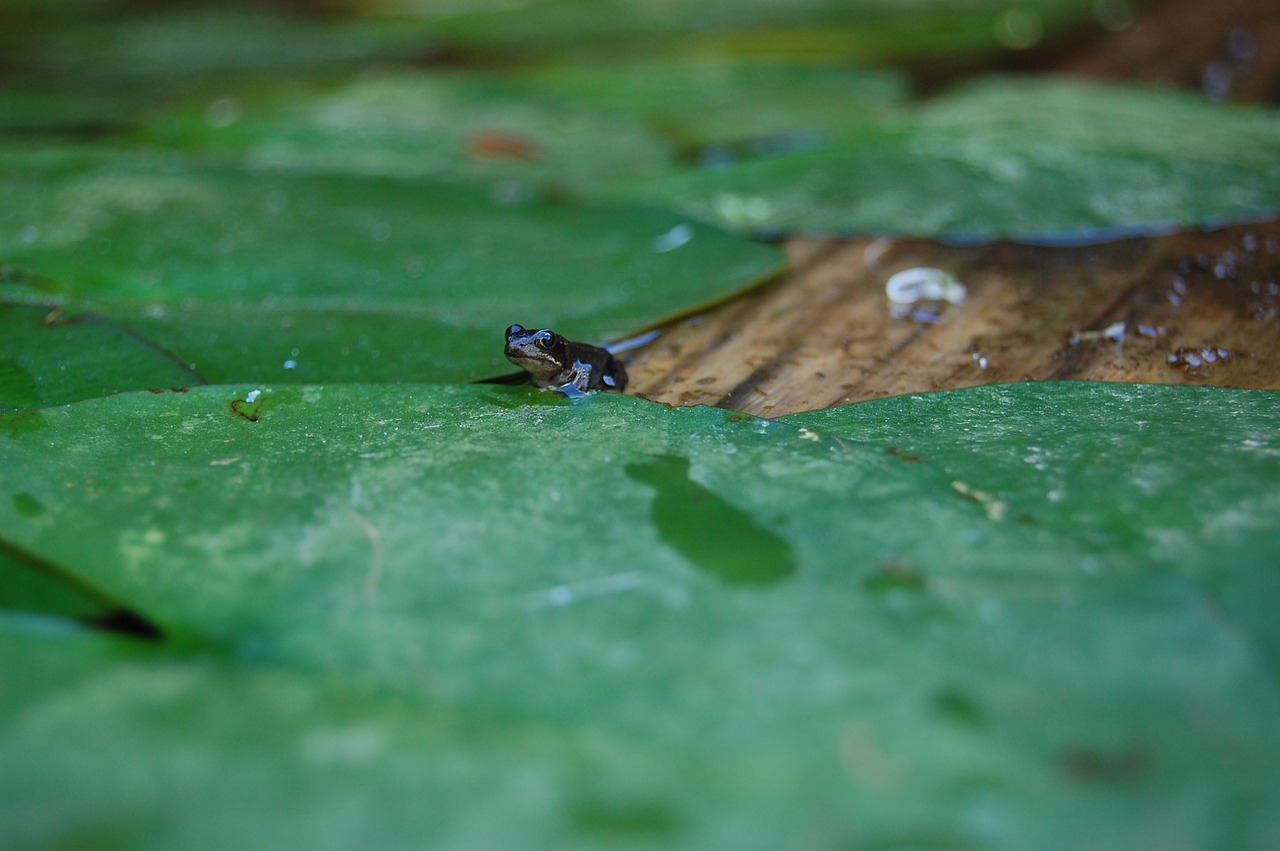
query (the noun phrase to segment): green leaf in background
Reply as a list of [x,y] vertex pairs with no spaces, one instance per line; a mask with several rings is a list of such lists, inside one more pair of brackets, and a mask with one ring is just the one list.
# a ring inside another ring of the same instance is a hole
[[551,325],[577,339],[600,339],[644,326],[757,283],[782,268],[783,254],[775,249],[743,241],[663,212],[578,207],[489,196],[445,183],[336,175],[286,175],[158,154],[8,151],[3,156],[0,261],[39,283],[0,282],[0,298],[66,307],[68,317],[92,310],[147,340],[210,380],[470,380],[510,369],[501,355],[502,329],[511,323]]
[[223,89],[156,120],[147,135],[168,146],[193,147],[235,153],[257,167],[405,176],[433,176],[452,181],[466,180],[483,184],[486,190],[514,196],[588,191],[620,175],[655,177],[673,170],[671,144],[635,118],[602,111],[568,97],[526,86],[494,74],[429,72],[415,69],[396,71],[375,70],[339,80],[309,78],[267,79],[251,87]]
[[515,4],[501,0],[453,4],[424,0],[338,0],[347,9],[430,21],[433,32],[444,40],[470,48],[593,58],[672,53],[771,54],[886,60],[1031,47],[1047,32],[1084,21],[1097,6],[1087,0],[1026,0],[1013,9],[999,0],[915,0],[906,4],[897,0],[800,0],[783,4],[768,0],[724,0],[603,3],[590,0],[537,0]]
[[202,383],[192,371],[115,325],[98,317],[88,316],[72,323],[50,318],[48,309],[0,303],[0,414],[60,404],[140,388],[173,388]]
[[[130,394],[43,410],[46,428],[0,440],[0,536],[122,601],[166,630],[188,661],[68,673],[61,653],[21,652],[39,687],[15,692],[0,741],[0,838],[180,848],[199,828],[222,844],[285,830],[339,838],[389,826],[388,848],[444,836],[474,847],[505,847],[517,826],[523,847],[593,847],[625,836],[650,847],[914,846],[1024,848],[1131,847],[1174,826],[1184,847],[1268,848],[1279,835],[1280,694],[1266,639],[1250,623],[1269,598],[1220,609],[1210,603],[1263,586],[1274,569],[1279,472],[1275,394],[1130,388],[1115,442],[1092,430],[1110,480],[1152,490],[1124,522],[1151,535],[1133,536],[1066,499],[1044,498],[1027,513],[993,482],[913,453],[849,418],[837,434],[710,409],[675,409],[605,394],[576,403],[530,389],[440,386],[350,387],[194,388],[187,394]],[[1107,423],[1121,402],[1057,384],[1026,399]],[[749,551],[700,549],[691,536],[743,536],[773,564],[768,573]],[[1205,505],[1168,498],[1204,485],[1206,458],[1222,479]],[[339,763],[341,772],[305,759],[315,730]],[[959,436],[923,421],[916,444],[956,445]],[[132,753],[136,782],[92,767]],[[1072,509],[1069,525],[1037,518],[1059,504]],[[1015,423],[1019,388],[1009,389],[1000,408]],[[694,530],[680,518],[679,505],[715,528]],[[458,779],[459,795],[437,792],[442,777]],[[417,817],[437,793],[452,804]],[[995,470],[1010,451],[992,442]],[[1149,437],[1135,457],[1130,431]]]
[[674,172],[691,156],[769,155],[829,145],[834,131],[845,133],[881,119],[906,98],[906,85],[902,75],[823,64],[667,60],[591,66],[564,65],[496,72],[371,71],[343,78],[313,76],[265,80],[255,86],[215,90],[219,94],[195,99],[153,120],[146,136],[167,146],[213,150],[238,154],[257,167],[415,176],[426,175],[481,183],[490,189],[590,193],[609,183],[659,177]]
[[647,60],[601,64],[559,64],[510,73],[508,77],[529,87],[530,92],[555,92],[607,112],[641,119],[678,144],[685,154],[713,145],[738,145],[740,155],[772,155],[830,144],[833,137],[881,120],[907,100],[907,79],[901,73],[826,62],[744,61],[722,58]]
[[412,61],[432,49],[421,28],[409,22],[311,17],[244,8],[147,5],[79,0],[72,3],[40,3],[38,9],[0,8],[0,54],[6,58],[0,73],[0,128],[13,135],[95,138],[124,133],[143,123],[149,114],[197,99],[207,108],[209,121],[223,122],[234,112],[236,99],[228,94],[246,95],[272,74],[329,73],[375,61]]
[[1265,216],[1280,208],[1280,116],[1275,111],[1218,104],[1191,95],[1064,81],[993,80],[974,84],[927,103],[898,121],[866,126],[826,150],[699,170],[626,187],[618,194],[630,200],[672,204],[704,219],[743,231],[833,233],[882,232],[965,239],[1085,240],[1122,232],[1159,230]]
[[158,84],[164,75],[204,75],[251,70],[329,67],[380,60],[409,60],[426,53],[431,46],[421,26],[369,18],[332,19],[284,14],[263,9],[155,4],[149,9],[122,2],[92,4],[100,7],[72,16],[40,14],[19,15],[0,35],[8,66],[22,71],[42,71],[52,75],[105,75],[117,85],[137,84],[145,80]]

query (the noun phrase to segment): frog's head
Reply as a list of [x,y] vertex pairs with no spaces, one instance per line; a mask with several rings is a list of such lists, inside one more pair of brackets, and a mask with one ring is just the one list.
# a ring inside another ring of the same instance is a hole
[[537,379],[554,377],[572,363],[568,342],[561,336],[548,329],[526,329],[519,325],[511,325],[506,332],[505,356],[514,364],[524,369]]

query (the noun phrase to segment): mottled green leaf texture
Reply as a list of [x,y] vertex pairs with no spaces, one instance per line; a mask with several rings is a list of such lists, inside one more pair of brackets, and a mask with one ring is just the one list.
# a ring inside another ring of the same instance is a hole
[[964,87],[879,124],[868,124],[823,149],[702,169],[630,186],[622,196],[676,205],[707,220],[750,232],[891,233],[987,240],[1008,237],[1037,241],[1080,240],[1267,216],[1280,208],[1280,117],[1275,110],[1215,104],[1193,95],[1064,81],[993,80]]
[[1280,837],[1277,643],[1265,617],[1274,598],[1280,480],[1280,396],[1270,393],[1056,384],[965,391],[850,407],[819,417],[774,423],[713,408],[677,409],[605,394],[574,403],[533,389],[451,385],[197,386],[186,393],[126,394],[40,410],[41,428],[0,435],[0,537],[155,624],[167,640],[153,651],[87,635],[52,636],[30,618],[1,620],[0,844],[218,848],[264,841],[342,848],[355,836],[390,849],[432,842],[463,847],[961,847],[998,848],[1137,847],[1176,828],[1173,847],[1267,849]]
[[1099,553],[1131,552],[1151,561],[1177,566],[1183,576],[1195,578],[1210,596],[1218,595],[1275,673],[1280,673],[1280,628],[1273,611],[1280,594],[1280,480],[1280,394],[1268,391],[1080,383],[1047,383],[974,388],[967,391],[906,396],[785,417],[787,423],[876,443],[895,454],[944,470],[958,491],[986,506],[991,513],[1017,523],[1055,529]]

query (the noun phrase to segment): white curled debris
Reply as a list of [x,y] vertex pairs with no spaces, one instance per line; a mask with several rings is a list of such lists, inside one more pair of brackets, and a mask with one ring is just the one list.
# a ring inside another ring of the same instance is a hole
[[941,269],[926,267],[915,267],[894,274],[887,282],[885,288],[890,304],[891,315],[897,319],[909,319],[918,323],[929,324],[941,322],[949,305],[963,305],[967,296],[967,289],[955,277]]
[[1123,342],[1127,331],[1127,322],[1119,321],[1099,330],[1092,330],[1076,331],[1067,339],[1070,345],[1075,346],[1087,342],[1097,342],[1103,340],[1110,340],[1116,342]]
[[890,277],[886,284],[886,294],[891,302],[901,305],[910,305],[922,301],[944,301],[958,305],[963,304],[967,296],[967,291],[964,285],[953,276],[941,269],[926,267],[915,267],[897,273]]

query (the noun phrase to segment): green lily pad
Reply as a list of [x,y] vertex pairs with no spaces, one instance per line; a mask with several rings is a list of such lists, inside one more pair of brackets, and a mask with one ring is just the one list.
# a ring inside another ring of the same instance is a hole
[[19,271],[0,287],[2,299],[63,306],[68,318],[92,312],[112,320],[211,381],[470,380],[510,369],[501,355],[502,331],[508,324],[551,325],[575,339],[600,339],[630,331],[758,282],[781,269],[783,253],[771,247],[752,244],[665,212],[568,206],[534,201],[506,201],[440,182],[338,175],[285,175],[160,154],[96,154],[75,150],[7,151],[0,183],[7,201],[0,213],[0,262]]
[[616,194],[632,200],[672,204],[698,217],[742,231],[885,232],[957,239],[1079,240],[1130,232],[1154,231],[1266,216],[1280,208],[1280,112],[1219,104],[1192,95],[1063,81],[990,81],[969,86],[926,104],[900,121],[868,126],[824,150],[699,170],[627,186]]
[[[0,652],[4,682],[37,682],[8,696],[0,739],[0,838],[179,847],[198,834],[225,845],[291,828],[310,838],[390,834],[380,847],[409,847],[448,835],[478,846],[594,847],[626,837],[649,847],[787,846],[807,843],[1000,847],[1127,846],[1174,824],[1190,846],[1264,849],[1277,835],[1280,690],[1252,632],[1208,603],[1225,587],[1252,587],[1275,563],[1275,394],[1224,393],[1233,424],[1193,418],[1169,436],[1153,427],[1140,457],[1098,437],[1117,480],[1137,483],[1162,469],[1195,485],[1208,457],[1225,481],[1196,514],[1153,498],[1127,521],[1153,531],[1146,539],[1024,521],[988,483],[849,427],[836,434],[712,409],[670,409],[629,397],[598,395],[577,403],[529,389],[436,385],[197,389],[185,394],[128,394],[42,410],[44,430],[0,438],[0,497],[22,490],[44,508],[37,517],[0,498],[0,536],[78,576],[163,626],[179,659],[107,660],[98,646]],[[1198,406],[1154,387],[1127,402],[1134,420],[1154,422],[1167,405],[1191,415]],[[135,776],[90,768],[83,760],[137,766]],[[720,535],[752,546],[709,549],[697,540]],[[1213,594],[1204,585],[1208,559],[1224,566]],[[334,767],[308,759],[313,735]],[[1089,404],[1067,385],[1061,409]]]

